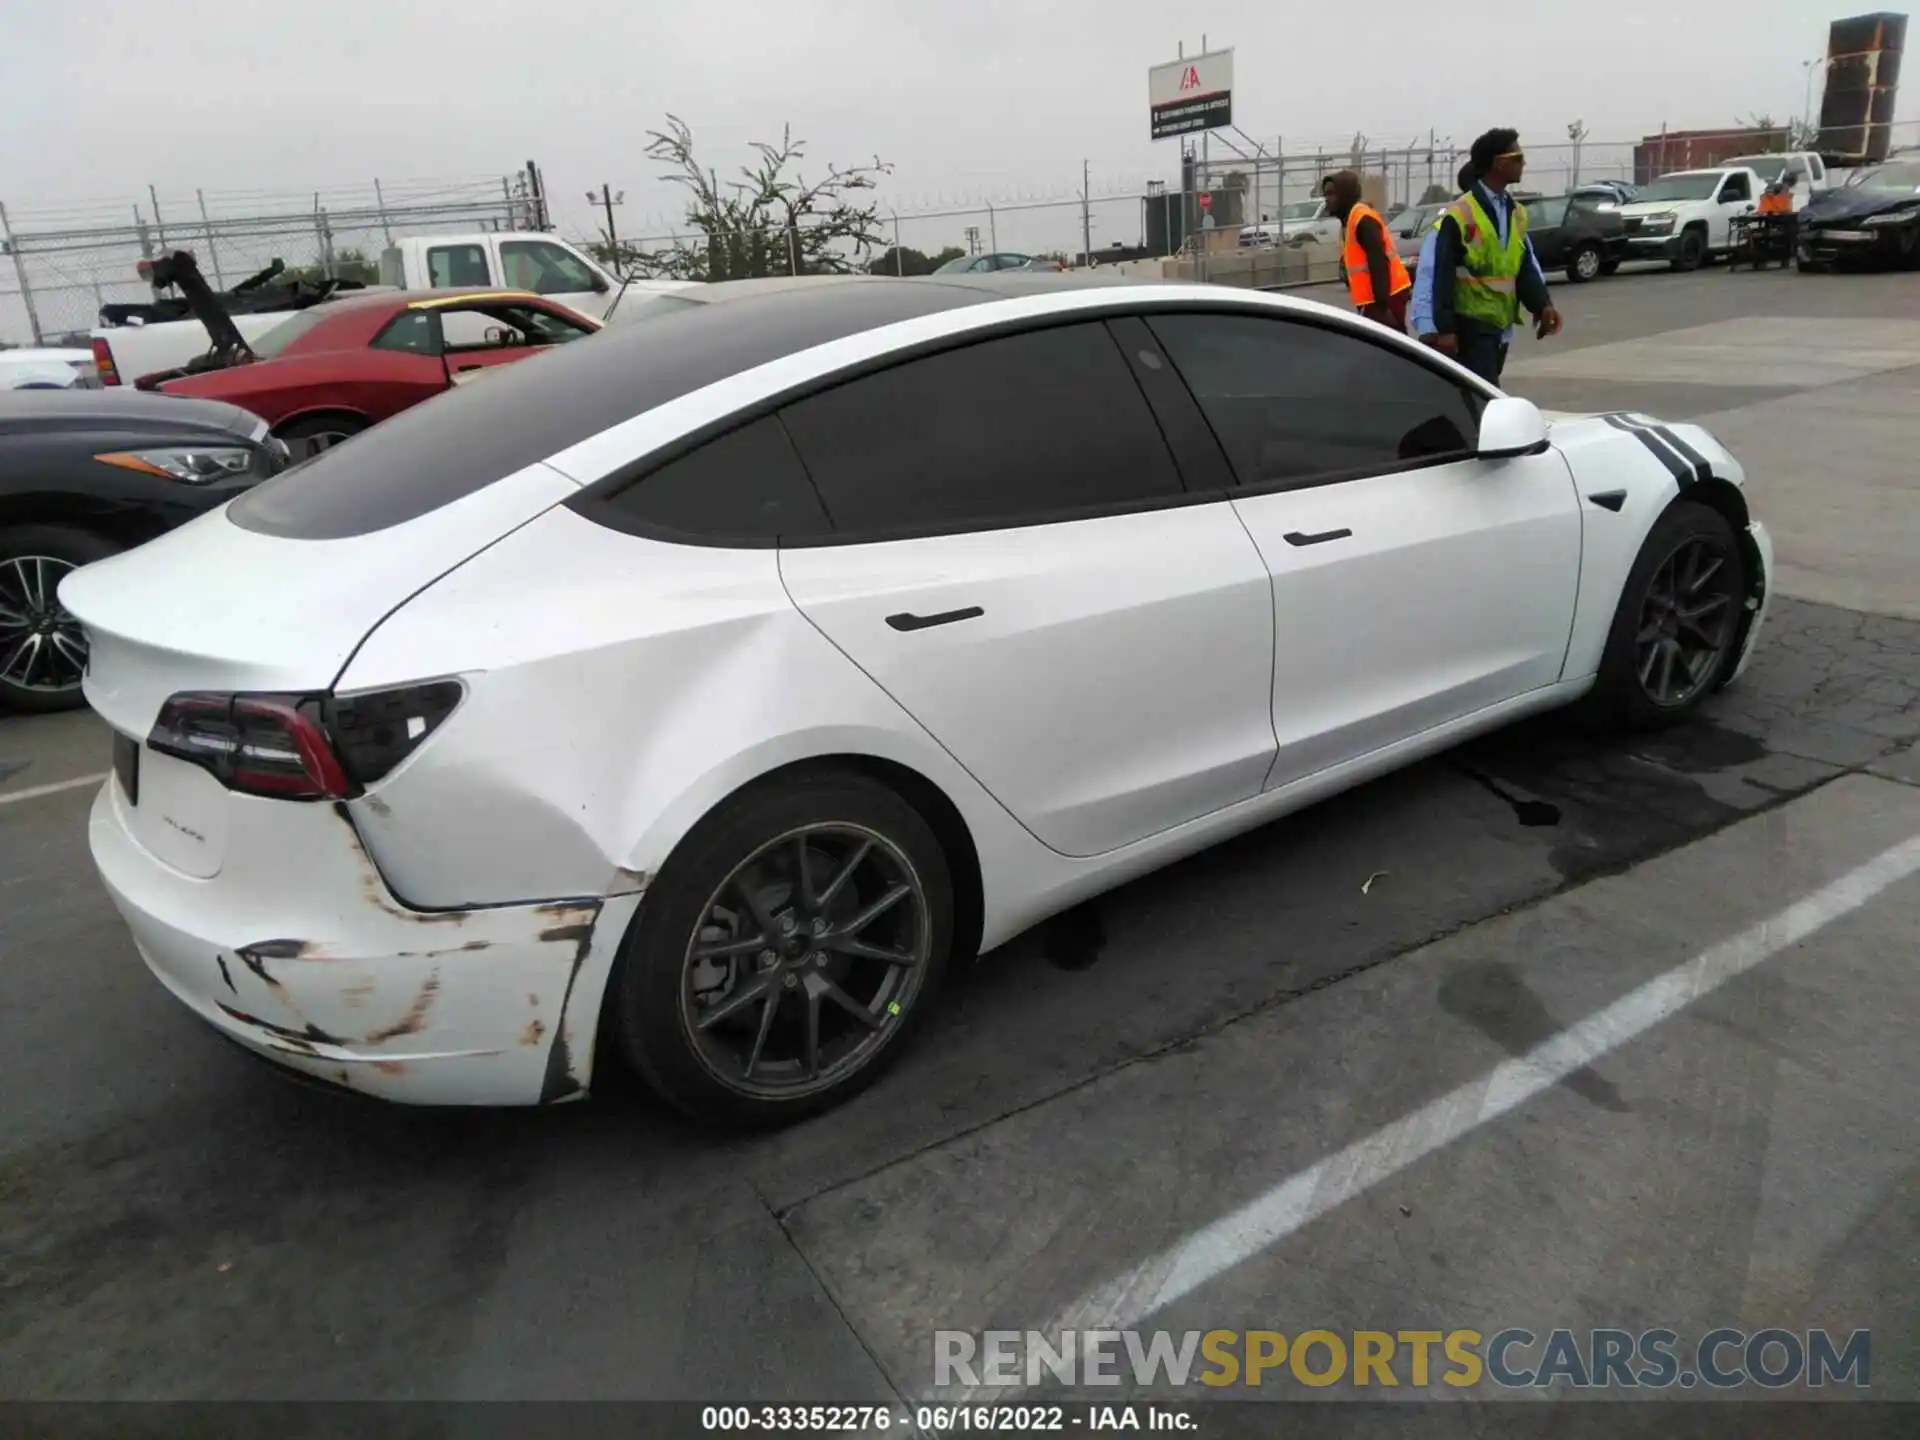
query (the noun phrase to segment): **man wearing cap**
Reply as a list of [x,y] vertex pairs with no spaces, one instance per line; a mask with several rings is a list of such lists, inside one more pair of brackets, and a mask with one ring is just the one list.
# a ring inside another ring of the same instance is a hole
[[1322,187],[1329,214],[1343,223],[1345,277],[1354,306],[1363,315],[1404,334],[1407,308],[1413,281],[1388,238],[1384,221],[1363,199],[1360,178],[1353,170],[1343,170],[1329,177]]
[[1519,312],[1524,307],[1536,320],[1536,334],[1543,338],[1559,333],[1563,321],[1551,301],[1542,270],[1526,233],[1526,210],[1509,196],[1509,187],[1523,178],[1525,158],[1513,129],[1493,129],[1478,137],[1471,149],[1474,183],[1440,215],[1432,263],[1433,328],[1420,336],[1491,383],[1498,384]]

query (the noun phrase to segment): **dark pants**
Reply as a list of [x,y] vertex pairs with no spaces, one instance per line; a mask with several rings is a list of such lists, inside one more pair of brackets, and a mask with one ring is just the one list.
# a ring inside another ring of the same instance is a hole
[[1461,321],[1457,330],[1459,350],[1457,357],[1460,363],[1477,375],[1493,384],[1499,383],[1507,353],[1508,345],[1501,332]]

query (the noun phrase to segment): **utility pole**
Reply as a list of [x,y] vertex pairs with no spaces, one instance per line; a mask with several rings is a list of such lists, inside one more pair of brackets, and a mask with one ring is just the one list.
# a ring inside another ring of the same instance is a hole
[[207,242],[210,262],[212,266],[217,287],[224,292],[225,288],[213,232],[204,199],[204,192],[196,188],[196,197],[203,224],[203,228]]
[[1802,131],[1801,144],[1806,148],[1816,148],[1816,143],[1812,133],[1811,104],[1811,82],[1815,68],[1825,62],[1820,58],[1802,61],[1805,72],[1805,83],[1803,99]]
[[1090,161],[1083,160],[1083,192],[1082,197],[1083,241],[1083,263],[1091,267],[1092,259],[1090,232]]
[[388,246],[392,245],[392,237],[389,219],[384,202],[384,196],[380,179],[376,177],[374,183],[376,194],[376,200],[385,241]]
[[1567,132],[1572,144],[1572,170],[1569,190],[1578,189],[1579,181],[1582,143],[1588,132],[1582,120],[1577,120],[1567,127]]
[[587,192],[588,203],[602,206],[606,219],[606,237],[610,259],[618,254],[618,242],[613,211],[615,206],[624,203],[624,191],[615,192],[604,181],[598,193],[591,191]]
[[43,335],[34,302],[22,254],[11,230],[4,203],[0,203],[0,240],[4,240],[4,247],[13,259],[19,291],[28,320],[33,341],[36,346],[43,344]]
[[156,188],[150,183],[149,192],[153,208],[160,249],[164,254],[168,248],[163,221],[158,203]]

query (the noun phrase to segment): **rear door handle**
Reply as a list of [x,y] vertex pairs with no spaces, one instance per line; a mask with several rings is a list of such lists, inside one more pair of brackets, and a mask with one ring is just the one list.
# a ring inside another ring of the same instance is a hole
[[1351,537],[1353,532],[1348,528],[1334,530],[1312,534],[1295,531],[1285,533],[1284,540],[1295,547],[1319,544]]
[[962,621],[983,616],[985,611],[978,605],[929,615],[919,615],[908,612],[897,613],[886,617],[886,623],[897,631],[908,632]]

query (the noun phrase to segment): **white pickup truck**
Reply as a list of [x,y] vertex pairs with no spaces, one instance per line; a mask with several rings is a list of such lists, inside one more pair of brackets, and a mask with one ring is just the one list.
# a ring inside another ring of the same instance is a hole
[[[385,289],[409,290],[460,287],[491,287],[526,290],[551,298],[594,319],[620,318],[623,311],[639,311],[642,296],[678,289],[691,282],[633,281],[624,285],[574,245],[544,232],[478,232],[401,238],[380,255],[380,284],[344,293],[359,296]],[[102,384],[132,386],[140,376],[181,367],[210,348],[210,335],[197,319],[181,319],[157,323],[104,326],[90,332],[95,362]],[[233,323],[249,345],[290,317],[285,310],[234,314]]]
[[1727,166],[1667,174],[1638,189],[1633,201],[1620,207],[1625,232],[1627,260],[1667,259],[1675,270],[1692,271],[1713,257],[1730,253],[1733,247],[1733,218],[1756,210],[1760,195],[1770,182],[1752,168]]

